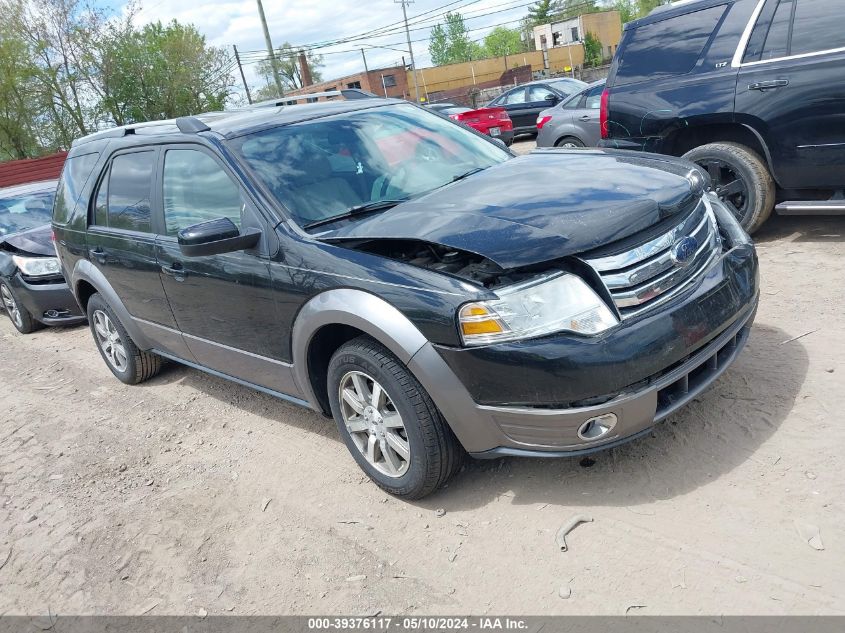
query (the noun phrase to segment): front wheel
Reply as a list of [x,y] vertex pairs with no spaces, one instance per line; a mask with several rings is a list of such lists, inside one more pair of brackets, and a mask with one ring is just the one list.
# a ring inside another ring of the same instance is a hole
[[35,331],[40,325],[32,316],[26,308],[20,301],[12,288],[5,280],[0,283],[0,298],[2,301],[3,307],[16,329],[23,334],[29,334]]
[[360,467],[378,485],[392,495],[418,500],[441,487],[459,469],[463,455],[463,449],[425,390],[401,362],[383,346],[368,337],[359,337],[341,346],[334,354],[329,364],[327,382],[332,413],[347,447]]
[[697,164],[706,170],[710,176],[714,190],[720,199],[736,217],[744,229],[750,234],[756,231],[770,215],[775,205],[775,187],[773,179],[762,159],[752,150],[741,144],[725,142],[703,145],[688,152],[682,157]]

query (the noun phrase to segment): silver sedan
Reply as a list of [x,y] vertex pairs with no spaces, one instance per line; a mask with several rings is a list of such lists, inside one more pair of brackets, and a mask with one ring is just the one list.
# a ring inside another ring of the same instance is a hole
[[601,96],[606,80],[601,80],[589,85],[586,89],[555,106],[543,111],[538,115],[537,124],[538,132],[537,147],[595,147],[600,139],[600,108]]

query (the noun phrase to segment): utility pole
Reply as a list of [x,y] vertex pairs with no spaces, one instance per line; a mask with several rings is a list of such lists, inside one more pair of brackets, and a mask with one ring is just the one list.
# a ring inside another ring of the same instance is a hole
[[275,82],[278,92],[278,96],[284,96],[283,86],[278,66],[278,62],[269,32],[263,7],[262,0],[256,0],[261,21],[266,45]]
[[407,17],[406,5],[414,0],[394,0],[395,3],[399,2],[402,6],[404,23],[405,26],[406,36],[411,61],[416,99],[418,103],[421,102],[417,78],[417,72],[410,36]]
[[367,63],[364,48],[360,48],[362,56],[365,72],[368,76],[369,73],[367,65]]
[[241,63],[238,51],[236,45],[233,45],[234,54],[239,70],[245,90],[249,105],[252,104],[252,100],[250,92],[244,73]]

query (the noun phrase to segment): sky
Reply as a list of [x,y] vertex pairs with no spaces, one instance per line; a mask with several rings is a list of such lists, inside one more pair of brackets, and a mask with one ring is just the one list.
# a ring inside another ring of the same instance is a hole
[[[379,29],[390,32],[324,47],[314,51],[323,54],[324,66],[321,70],[325,81],[364,70],[360,48],[365,48],[369,70],[401,63],[402,55],[410,65],[402,19],[402,6],[393,0],[312,0],[284,1],[264,0],[264,9],[274,47],[287,41],[296,46],[309,46],[351,38]],[[255,0],[143,0],[137,24],[175,19],[181,22],[194,24],[212,45],[229,47],[236,45],[246,61],[258,59],[260,55],[251,51],[267,51]],[[463,14],[472,39],[479,40],[497,25],[516,27],[532,2],[525,0],[417,0],[407,6],[412,43],[417,67],[431,66],[428,43],[431,26],[442,21],[445,11],[457,11]],[[248,82],[256,87],[262,83],[255,73],[256,64],[244,64]],[[239,80],[236,70],[232,75]]]

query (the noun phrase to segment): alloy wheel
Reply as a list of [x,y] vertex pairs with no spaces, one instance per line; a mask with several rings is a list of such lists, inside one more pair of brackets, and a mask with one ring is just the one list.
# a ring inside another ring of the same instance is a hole
[[21,312],[14,298],[8,288],[4,285],[0,285],[0,296],[2,299],[3,304],[9,316],[13,322],[19,329],[23,327],[23,320]]
[[721,201],[727,205],[729,209],[738,219],[742,219],[748,210],[749,197],[747,185],[739,175],[733,166],[722,160],[711,158],[695,161],[707,170],[712,181],[713,189]]
[[350,371],[344,375],[340,382],[338,394],[343,420],[353,442],[370,465],[384,475],[396,478],[403,476],[408,470],[410,463],[410,445],[402,418],[386,390],[373,378],[365,373],[357,371]]
[[100,309],[93,312],[93,324],[98,343],[103,351],[106,358],[113,368],[119,372],[125,372],[128,362],[126,349],[123,343],[119,333],[114,324],[106,313]]

